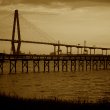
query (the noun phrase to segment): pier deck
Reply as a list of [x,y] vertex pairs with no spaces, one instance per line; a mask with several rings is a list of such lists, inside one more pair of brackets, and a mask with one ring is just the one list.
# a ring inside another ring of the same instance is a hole
[[6,67],[3,65],[7,62],[8,62],[10,66],[8,67],[9,69],[9,73],[17,73],[17,66],[18,62],[22,62],[21,65],[23,65],[19,69],[23,70],[20,72],[24,72],[28,73],[29,71],[29,64],[31,61],[31,66],[33,71],[30,72],[51,72],[49,71],[56,72],[60,72],[58,71],[66,72],[71,71],[69,72],[82,71],[86,71],[91,70],[89,71],[96,70],[109,70],[110,68],[110,55],[87,55],[83,54],[65,55],[21,55],[1,54],[0,57],[0,74],[3,74]]

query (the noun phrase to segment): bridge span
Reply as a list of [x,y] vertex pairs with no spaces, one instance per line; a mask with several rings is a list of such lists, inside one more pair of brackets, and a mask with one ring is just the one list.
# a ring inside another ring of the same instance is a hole
[[[21,50],[19,49],[21,49],[21,45],[22,43],[37,44],[50,45],[54,47],[53,51],[54,55],[58,55],[61,54],[61,50],[62,52],[61,47],[63,47],[61,46],[66,47],[66,54],[71,54],[69,55],[73,54],[72,52],[72,48],[77,48],[77,54],[81,54],[86,53],[91,55],[92,54],[92,50],[93,50],[93,54],[95,55],[97,50],[101,50],[102,52],[101,51],[102,56],[105,50],[106,55],[108,55],[108,50],[109,52],[110,48],[97,47],[93,47],[84,45],[84,46],[79,45],[75,45],[65,44],[58,42],[59,43],[45,42],[42,41],[42,42],[35,41],[21,40],[20,25],[19,19],[19,15],[18,10],[15,10],[14,15],[13,27],[12,34],[12,39],[1,39],[0,37],[0,41],[11,42],[11,50],[13,54],[20,54]],[[15,33],[16,31],[17,29],[17,34],[18,38],[17,39]],[[15,48],[15,44],[17,44],[17,49]]]
[[[31,44],[32,43],[32,44],[43,44],[43,45],[51,45],[54,46],[54,53],[56,55],[56,52],[57,54],[60,54],[60,48],[62,46],[67,48],[67,54],[72,54],[72,49],[74,47],[77,48],[78,50],[77,50],[77,53],[79,53],[79,49],[81,49],[81,54],[83,54],[82,49],[89,49],[90,50],[90,54],[91,54],[91,50],[93,49],[94,50],[94,54],[95,54],[95,51],[96,49],[102,50],[102,55],[104,50],[106,51],[106,55],[107,55],[107,51],[110,50],[110,48],[104,48],[104,47],[91,47],[91,46],[81,46],[81,45],[69,45],[69,44],[62,44],[62,43],[49,43],[49,42],[26,41],[26,40],[20,40],[20,43],[28,43]],[[0,39],[0,41],[8,41],[8,42],[12,42],[12,40],[11,39]],[[14,43],[19,43],[19,40],[14,40]],[[58,50],[56,50],[56,47],[58,47]],[[58,53],[57,53],[58,52]]]
[[[108,53],[108,52],[110,49],[110,48],[96,47],[76,45],[65,44],[58,42],[59,43],[39,42],[35,41],[21,40],[20,26],[19,19],[18,10],[15,10],[14,17],[13,28],[12,35],[12,39],[0,39],[0,41],[11,42],[11,47],[13,54],[5,54],[1,53],[0,56],[0,74],[3,74],[8,68],[8,72],[11,73],[15,73],[19,70],[21,69],[21,72],[25,72],[28,73],[31,65],[31,72],[48,72],[52,71],[57,72],[61,71],[66,72],[84,71],[84,70],[88,71],[99,70],[109,70],[110,68],[110,56]],[[34,55],[21,54],[20,51],[21,43],[40,44],[46,45],[50,45],[54,47],[54,53],[51,55],[38,55],[32,54]],[[66,53],[64,54],[61,53],[61,46],[66,47]],[[72,48],[76,48],[77,49],[77,53],[72,53]],[[18,38],[16,41],[15,31],[17,27],[17,32]],[[100,50],[103,52],[100,54],[96,54],[97,49],[98,50]],[[15,48],[15,44],[17,44],[17,49]],[[83,50],[87,52],[88,53],[83,53]],[[106,54],[103,54],[105,50]],[[92,51],[93,49],[94,53],[92,53]],[[88,51],[89,49],[89,53]],[[20,66],[21,64],[21,68]]]

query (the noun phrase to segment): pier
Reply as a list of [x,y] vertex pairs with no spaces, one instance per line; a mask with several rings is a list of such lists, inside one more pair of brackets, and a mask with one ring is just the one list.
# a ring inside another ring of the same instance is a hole
[[[59,55],[61,56],[55,55],[12,55],[8,54],[4,55],[1,55],[0,58],[0,74],[2,74],[4,73],[4,69],[7,69],[4,66],[7,61],[10,66],[7,67],[8,70],[9,68],[9,73],[17,73],[17,69],[18,63],[21,63],[21,69],[19,66],[19,70],[23,73],[34,72],[32,73],[47,72],[60,72],[58,71],[67,72],[86,71],[103,70],[109,70],[110,68],[110,55]],[[31,71],[29,71],[29,63],[30,63],[32,67]]]

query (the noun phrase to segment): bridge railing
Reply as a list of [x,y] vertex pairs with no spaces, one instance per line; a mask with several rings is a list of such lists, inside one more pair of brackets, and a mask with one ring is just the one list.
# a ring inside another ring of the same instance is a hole
[[98,55],[100,54],[93,55],[91,54],[92,55],[85,54],[87,55],[80,54],[76,54],[68,55],[64,54],[66,55],[34,55],[24,54],[20,55],[6,54],[1,53],[0,56],[0,60],[110,60],[110,55]]

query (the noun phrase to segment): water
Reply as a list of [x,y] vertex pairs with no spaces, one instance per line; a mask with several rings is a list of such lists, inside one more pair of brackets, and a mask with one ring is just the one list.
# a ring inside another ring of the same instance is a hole
[[60,72],[52,73],[54,72],[46,73],[27,73],[29,74],[23,73],[0,75],[0,92],[4,92],[8,94],[15,95],[22,97],[29,98],[51,98],[58,97],[56,98],[71,100],[80,98],[81,99],[86,99],[91,101],[95,101],[102,98],[107,97],[105,98],[110,98],[110,72],[108,71],[96,71],[90,72],[77,72],[73,73],[69,72]]

